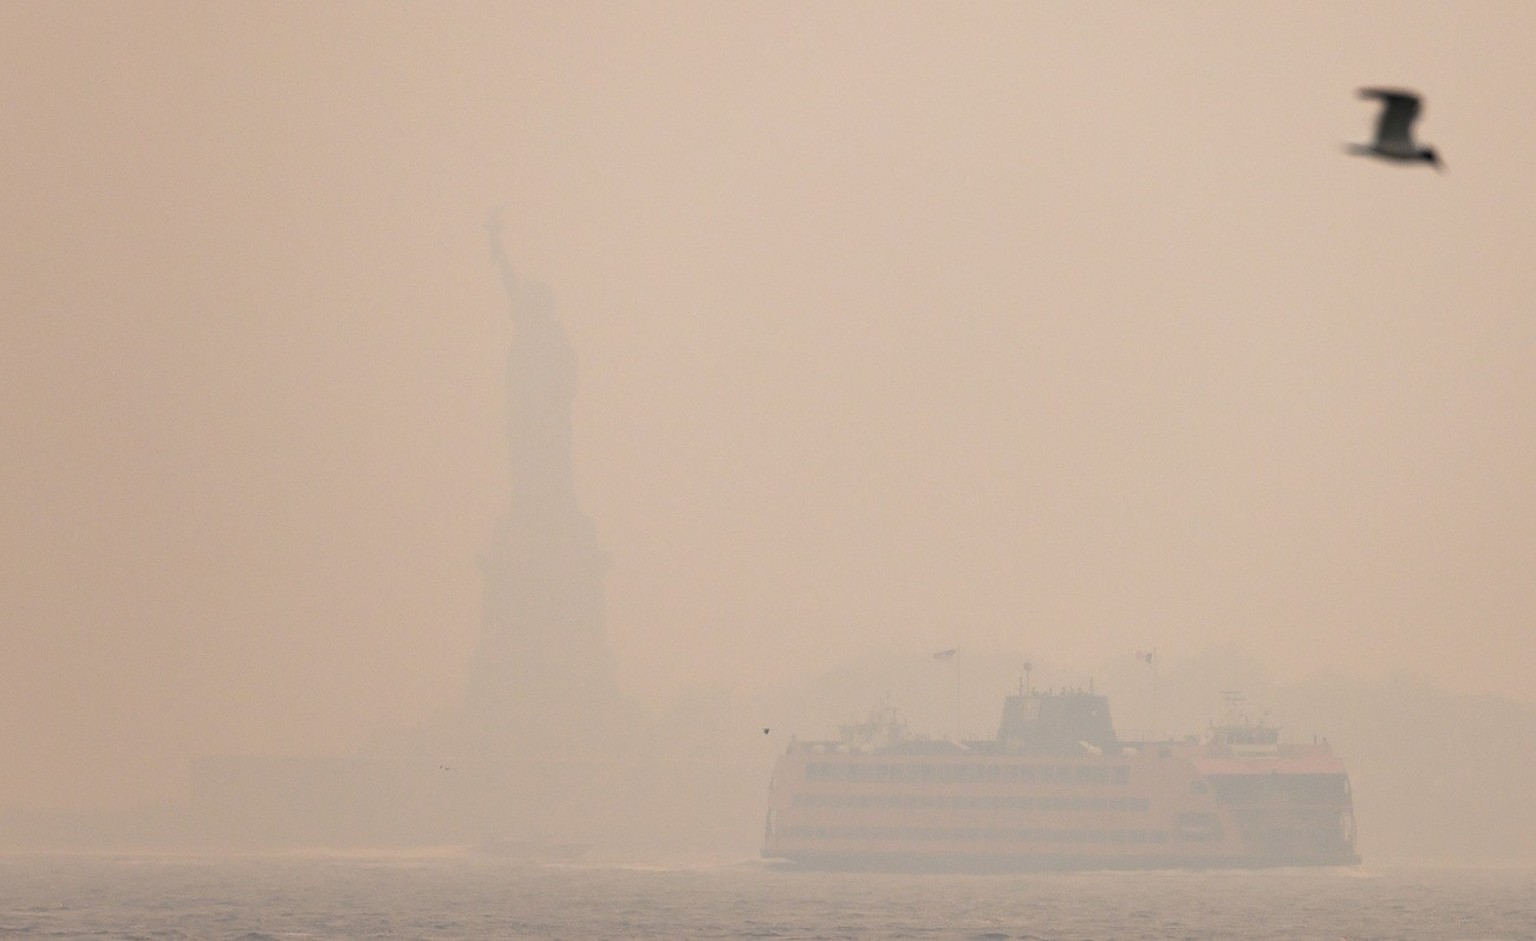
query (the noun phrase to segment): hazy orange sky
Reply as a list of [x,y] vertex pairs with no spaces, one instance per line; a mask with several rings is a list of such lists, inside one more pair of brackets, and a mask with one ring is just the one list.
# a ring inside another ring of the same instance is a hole
[[[522,274],[550,285],[582,365],[574,428],[578,494],[610,555],[607,628],[623,685],[657,709],[701,684],[759,690],[871,651],[993,646],[1084,665],[1153,644],[1171,658],[1230,643],[1284,675],[1422,673],[1448,688],[1535,701],[1536,417],[1536,4],[1475,4],[44,4],[0,3],[0,424],[0,561],[0,752],[29,759],[0,772],[0,797],[66,793],[79,770],[209,749],[351,748],[373,730],[418,721],[457,695],[479,626],[479,554],[505,501],[504,361],[512,333],[483,222],[504,203],[508,249]],[[1405,84],[1427,95],[1418,135],[1441,151],[1448,173],[1347,157],[1340,145],[1369,137],[1376,110],[1356,88]]]

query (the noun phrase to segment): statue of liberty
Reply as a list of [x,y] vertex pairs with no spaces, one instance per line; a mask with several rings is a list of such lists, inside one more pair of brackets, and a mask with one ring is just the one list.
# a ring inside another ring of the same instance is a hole
[[482,633],[471,676],[470,705],[488,748],[528,755],[596,746],[612,737],[620,708],[605,637],[602,582],[606,564],[592,524],[576,503],[572,468],[572,410],[577,384],[577,360],[565,331],[555,317],[552,294],[544,284],[518,277],[502,242],[500,217],[493,213],[488,225],[492,251],[501,273],[514,332],[507,365],[506,430],[510,476],[509,504],[481,561],[484,578]]
[[571,460],[571,411],[577,384],[577,361],[564,329],[555,318],[552,293],[544,283],[519,279],[507,254],[501,236],[500,213],[493,213],[488,223],[492,251],[500,269],[508,301],[508,309],[515,333],[507,364],[507,438],[511,454],[512,514],[520,516],[531,513],[575,510]]

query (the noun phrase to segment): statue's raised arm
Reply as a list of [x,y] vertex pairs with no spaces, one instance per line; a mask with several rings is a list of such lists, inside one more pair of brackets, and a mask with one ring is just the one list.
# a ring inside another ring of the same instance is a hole
[[524,287],[520,282],[506,252],[502,236],[502,215],[504,207],[498,206],[491,211],[487,220],[487,226],[492,254],[497,263],[501,273],[509,303],[510,314],[514,322],[521,322],[525,314],[524,306],[526,302]]

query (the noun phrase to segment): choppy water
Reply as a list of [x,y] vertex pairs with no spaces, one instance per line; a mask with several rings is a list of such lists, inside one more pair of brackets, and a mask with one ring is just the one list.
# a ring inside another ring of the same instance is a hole
[[0,938],[265,939],[750,938],[835,939],[847,938],[1003,939],[1491,939],[1536,938],[1536,870],[1361,869],[1317,871],[1032,874],[1003,876],[827,874],[768,870],[753,864],[696,868],[602,866],[538,867],[475,859],[252,858],[225,860],[187,858],[0,856]]

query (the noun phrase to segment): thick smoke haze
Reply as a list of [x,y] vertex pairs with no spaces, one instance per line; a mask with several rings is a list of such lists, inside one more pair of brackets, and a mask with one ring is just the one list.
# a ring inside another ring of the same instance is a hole
[[[483,616],[479,560],[507,503],[506,356],[515,332],[483,229],[488,211],[504,205],[504,244],[522,276],[547,285],[581,369],[571,422],[575,493],[607,556],[604,626],[618,690],[657,722],[730,736],[710,715],[777,727],[850,717],[789,704],[830,671],[953,647],[1041,658],[1078,683],[1109,661],[1155,645],[1172,664],[1219,650],[1260,668],[1270,689],[1431,689],[1530,715],[1536,556],[1536,265],[1535,119],[1536,8],[1519,4],[851,4],[59,5],[0,5],[0,418],[9,442],[0,459],[0,710],[0,807],[118,806],[184,797],[187,759],[204,753],[337,754],[438,721],[462,699]],[[1427,98],[1416,132],[1447,161],[1444,175],[1345,156],[1341,144],[1369,138],[1377,110],[1356,88],[1413,86]],[[729,758],[768,766],[781,741],[753,742]]]

